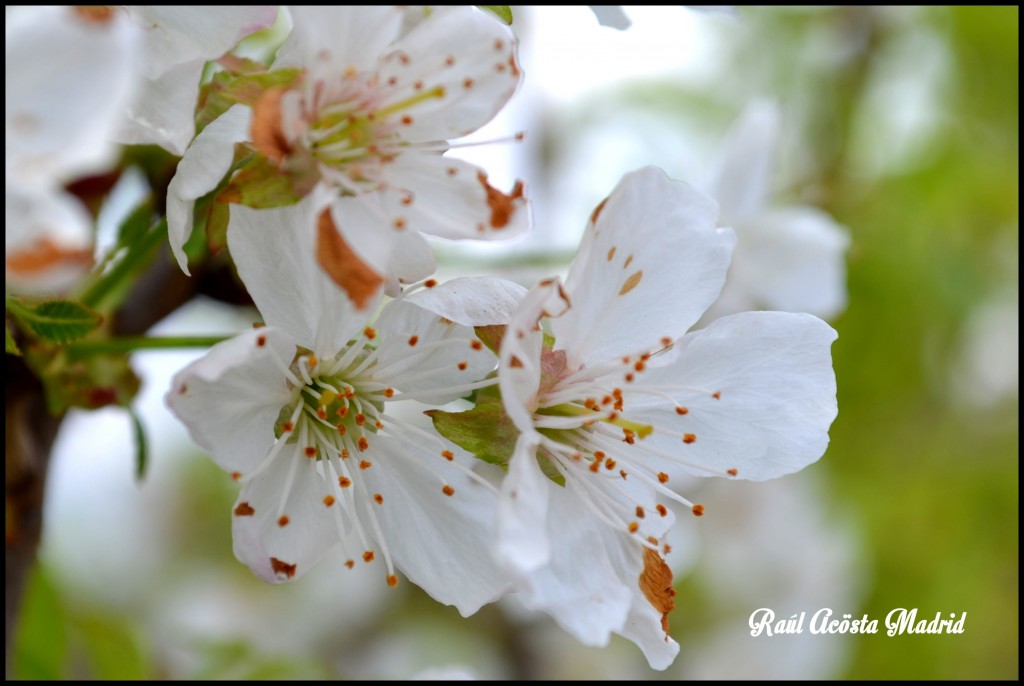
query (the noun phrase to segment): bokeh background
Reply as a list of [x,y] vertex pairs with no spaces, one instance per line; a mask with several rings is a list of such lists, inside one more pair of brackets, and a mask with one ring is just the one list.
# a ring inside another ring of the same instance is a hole
[[[622,32],[600,26],[586,8],[513,8],[526,82],[507,110],[475,140],[528,131],[527,140],[455,151],[482,162],[506,185],[523,176],[535,200],[536,231],[510,248],[438,245],[443,277],[494,272],[524,281],[565,272],[590,210],[625,172],[648,163],[695,184],[706,178],[730,125],[753,98],[773,98],[783,112],[784,133],[773,197],[822,207],[849,229],[848,309],[830,323],[840,332],[834,351],[840,409],[825,457],[797,475],[764,484],[694,482],[686,494],[708,506],[708,517],[681,519],[673,536],[678,603],[670,620],[682,654],[666,672],[650,671],[636,646],[618,638],[606,649],[583,648],[545,617],[525,611],[511,597],[465,620],[406,583],[389,590],[374,569],[347,570],[330,558],[294,585],[266,586],[231,556],[229,512],[236,486],[187,439],[161,402],[171,374],[196,353],[138,353],[131,362],[145,382],[136,406],[148,430],[150,464],[144,480],[136,482],[131,422],[118,410],[72,413],[61,428],[48,487],[41,564],[30,581],[11,660],[14,678],[628,678],[1017,678],[1019,674],[1018,419],[1018,7],[739,9],[721,12],[628,7],[633,26]],[[963,635],[750,637],[747,617],[762,606],[782,617],[823,608],[881,620],[893,608],[919,608],[921,616],[967,612]],[[250,325],[254,311],[198,300],[160,325],[162,333],[230,333]]]

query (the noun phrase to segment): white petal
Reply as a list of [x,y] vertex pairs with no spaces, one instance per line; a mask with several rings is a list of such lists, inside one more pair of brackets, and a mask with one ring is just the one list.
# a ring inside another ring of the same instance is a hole
[[319,472],[316,460],[303,455],[303,445],[285,447],[266,470],[243,487],[232,513],[234,548],[235,556],[263,580],[274,583],[298,579],[341,540],[332,513],[323,501],[332,492]]
[[503,337],[499,353],[499,381],[501,393],[506,412],[521,432],[533,432],[533,412],[536,407],[542,372],[542,357],[543,335],[538,326],[541,316],[557,316],[566,310],[568,303],[561,285],[557,279],[551,279],[540,283],[528,292],[519,308],[515,313]]
[[415,393],[419,400],[433,404],[443,404],[467,395],[469,391],[458,387],[480,380],[494,369],[496,362],[494,354],[479,342],[471,328],[457,324],[407,299],[389,301],[374,324],[382,342],[378,354],[380,360],[376,369],[371,369],[374,379],[403,393]]
[[516,59],[516,39],[511,30],[489,13],[471,6],[436,9],[407,35],[396,43],[381,65],[381,82],[388,82],[395,78],[394,95],[385,101],[386,106],[404,102],[421,93],[428,93],[435,88],[443,88],[443,95],[422,100],[402,111],[414,120],[402,128],[403,138],[414,141],[448,140],[468,134],[489,122],[515,92],[521,76]]
[[[611,634],[621,629],[625,623],[632,597],[631,588],[639,578],[642,567],[641,558],[642,548],[594,517],[576,490],[577,486],[570,482],[566,488],[551,487],[550,506],[547,515],[546,531],[551,543],[551,555],[548,565],[529,571],[521,583],[524,604],[529,608],[546,611],[567,631],[584,644],[592,646],[606,646]],[[630,566],[634,582],[628,585],[620,577],[618,567]],[[620,564],[617,557],[625,557]]]
[[405,11],[393,6],[290,6],[289,10],[293,21],[291,33],[278,53],[273,68],[292,67],[310,67],[319,63],[325,73],[332,71],[339,75],[349,66],[362,70],[372,67],[383,50],[397,37]]
[[432,248],[423,235],[416,231],[406,231],[399,239],[392,254],[391,269],[392,274],[396,276],[393,283],[389,281],[386,292],[394,298],[401,291],[399,284],[407,284],[419,282],[435,273],[437,267]]
[[199,93],[199,82],[205,63],[201,60],[181,64],[152,79],[144,79],[139,86],[139,91],[126,111],[119,127],[114,136],[117,141],[126,144],[150,144],[159,145],[173,154],[181,156],[195,135],[195,110]]
[[[496,565],[491,554],[496,497],[493,491],[472,480],[456,469],[436,452],[423,447],[421,442],[379,436],[372,441],[373,466],[360,474],[371,493],[379,493],[384,497],[381,505],[370,504],[384,531],[389,550],[398,566],[410,580],[440,602],[455,606],[464,617],[475,613],[482,605],[496,600],[507,588],[508,581]],[[445,482],[454,489],[453,496],[447,496],[442,490]]]
[[527,289],[517,283],[496,277],[460,277],[420,291],[403,298],[406,303],[410,303],[465,326],[482,326],[508,324],[527,293]]
[[474,165],[456,158],[423,152],[408,151],[401,154],[385,170],[390,189],[382,195],[383,208],[392,222],[399,221],[413,230],[448,239],[500,240],[514,238],[528,229],[530,224],[530,207],[520,185],[506,193],[489,185],[486,173]]
[[[657,396],[628,393],[623,416],[662,429],[638,441],[634,447],[641,452],[647,446],[676,455],[692,465],[690,472],[706,476],[699,466],[723,475],[729,470],[737,469],[739,479],[766,480],[802,469],[822,456],[829,442],[828,429],[837,414],[836,387],[830,351],[837,332],[812,315],[771,312],[737,314],[717,320],[708,327],[688,334],[676,344],[678,355],[668,366],[651,366],[636,382],[637,389],[654,388],[669,394],[688,411],[679,416],[674,405]],[[690,442],[683,442],[684,434],[692,434]],[[651,464],[666,465],[652,458]]]
[[228,244],[239,274],[267,324],[280,327],[294,337],[298,344],[312,350],[323,359],[331,358],[367,323],[367,315],[358,313],[343,291],[329,279],[315,260],[315,238],[317,218],[324,206],[322,193],[314,192],[296,205],[258,210],[239,205],[232,206],[228,230]]
[[330,204],[332,220],[346,244],[354,251],[363,262],[386,281],[389,290],[396,293],[399,282],[408,283],[416,281],[420,268],[419,263],[414,263],[416,273],[408,275],[398,271],[398,267],[409,265],[406,241],[416,241],[407,237],[413,232],[395,225],[381,205],[380,198],[372,195],[361,195],[357,197],[335,197]]
[[608,199],[595,211],[596,221],[589,227],[565,284],[573,307],[563,317],[551,321],[557,349],[567,350],[569,368],[616,359],[640,351],[658,349],[661,338],[675,339],[685,333],[718,296],[724,281],[735,239],[731,229],[715,229],[717,209],[714,201],[686,184],[670,181],[659,168],[649,167],[625,175]]
[[76,283],[92,266],[92,221],[86,209],[75,196],[61,191],[17,184],[9,181],[5,188],[5,281],[14,291],[22,293],[49,293],[62,292]]
[[[128,10],[139,27],[145,31],[141,71],[149,79],[156,79],[175,67],[187,62],[212,60],[220,57],[233,48],[245,36],[273,24],[277,15],[277,6],[212,6],[196,7],[174,6],[127,6]],[[197,90],[199,84],[197,79],[193,85]]]
[[497,541],[495,547],[495,556],[501,566],[518,576],[526,574],[547,564],[551,558],[552,548],[547,532],[547,517],[551,485],[540,469],[535,456],[540,435],[532,431],[520,434],[507,475],[502,484],[499,499],[497,519]]
[[130,96],[133,84],[132,71],[136,45],[135,36],[125,19],[115,14],[106,22],[88,23],[69,7],[19,8],[6,14],[5,123],[6,174],[22,182],[61,183],[77,175],[98,170],[112,161],[114,149],[110,142],[110,134]]
[[281,410],[291,399],[284,374],[274,358],[287,365],[295,354],[295,344],[287,334],[270,326],[245,332],[213,346],[208,353],[176,374],[165,399],[169,407],[186,426],[193,440],[207,451],[221,467],[227,471],[245,473],[254,469],[261,463],[275,441],[274,426]]
[[195,201],[214,189],[229,170],[233,161],[235,144],[249,139],[252,114],[251,108],[241,105],[235,105],[205,128],[194,140],[179,163],[175,175],[168,186],[167,205],[168,234],[171,248],[182,270],[188,275],[187,258],[182,248],[191,235],[193,227],[193,207]]
[[735,225],[740,238],[722,297],[709,314],[719,316],[740,311],[731,303],[750,303],[743,310],[758,308],[807,313],[826,318],[834,316],[844,309],[846,302],[844,253],[850,241],[846,231],[825,212],[808,206],[795,206],[768,210],[754,216],[748,216]]
[[781,114],[777,105],[773,101],[759,100],[750,104],[732,128],[724,145],[724,151],[713,179],[710,192],[719,204],[722,225],[734,226],[740,218],[757,213],[765,206],[781,129]]

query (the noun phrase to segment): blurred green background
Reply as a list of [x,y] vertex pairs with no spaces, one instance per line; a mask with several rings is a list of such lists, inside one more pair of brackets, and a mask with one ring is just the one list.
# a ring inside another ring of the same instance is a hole
[[[794,675],[815,678],[1005,679],[1018,677],[1018,8],[839,8],[790,10],[737,8],[733,16],[697,15],[694,20],[710,57],[696,76],[646,76],[590,92],[578,102],[551,109],[531,132],[538,171],[535,187],[563,171],[588,131],[652,120],[684,132],[695,147],[679,157],[683,166],[704,161],[751,96],[772,96],[781,103],[786,122],[780,199],[822,206],[850,231],[847,311],[832,322],[840,334],[834,352],[840,408],[826,456],[808,470],[813,515],[791,514],[822,519],[813,539],[792,556],[795,564],[812,567],[819,548],[832,539],[847,541],[840,562],[823,571],[824,604],[802,608],[810,613],[837,597],[853,604],[836,608],[881,619],[894,607],[920,608],[921,616],[968,612],[964,635],[822,637],[780,651],[833,651],[824,663],[789,655],[763,658],[737,642],[729,660],[748,661],[760,676]],[[467,621],[407,584],[389,595],[375,576],[360,586],[330,570],[304,588],[264,586],[232,558],[228,515],[235,487],[211,462],[183,441],[179,431],[131,502],[156,524],[142,531],[130,506],[105,520],[102,535],[139,550],[114,563],[62,550],[59,531],[47,531],[40,569],[30,584],[12,662],[16,678],[406,678],[428,667],[463,666],[479,677],[675,678],[726,673],[695,665],[708,634],[724,627],[741,634],[754,607],[723,601],[713,573],[702,565],[701,545],[680,567],[672,632],[683,647],[675,666],[661,674],[648,669],[633,645],[617,639],[606,651],[579,647],[545,621],[507,604],[487,608]],[[515,10],[524,52],[542,14]],[[555,268],[518,260],[517,271],[544,275]],[[131,456],[124,455],[122,482],[131,486]],[[762,506],[784,508],[787,491]],[[57,509],[50,527],[70,521]],[[748,574],[764,572],[755,556]]]

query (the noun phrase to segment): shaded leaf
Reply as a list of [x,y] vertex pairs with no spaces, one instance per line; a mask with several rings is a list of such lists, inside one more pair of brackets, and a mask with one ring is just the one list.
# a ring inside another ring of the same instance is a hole
[[7,354],[12,354],[20,357],[22,354],[16,343],[10,330],[6,325],[5,327],[6,339],[5,348]]

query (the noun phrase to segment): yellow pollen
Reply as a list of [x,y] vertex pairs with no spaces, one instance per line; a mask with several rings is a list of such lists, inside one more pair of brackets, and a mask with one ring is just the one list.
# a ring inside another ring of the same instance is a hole
[[667,474],[663,472],[660,472],[657,476],[659,482],[663,484],[668,482],[669,478]]
[[369,445],[368,441],[365,436],[361,436],[357,443],[357,447],[359,448],[360,452],[364,452],[368,449]]
[[388,586],[393,588],[398,585],[398,577],[392,574],[387,576],[387,582]]
[[703,516],[704,512],[704,506],[699,504],[695,504],[692,509],[693,514],[696,516]]
[[683,435],[683,443],[690,444],[696,441],[696,435],[691,433],[687,433]]
[[364,460],[359,463],[359,467],[361,470],[365,470],[371,467],[372,463],[370,461]]
[[349,478],[343,476],[339,478],[339,486],[342,488],[346,488],[350,487],[352,482]]
[[660,516],[663,517],[667,516],[668,511],[666,507],[662,504],[657,504],[656,508]]
[[357,425],[362,426],[366,423],[366,419],[365,415],[361,413],[357,413],[354,417],[354,419]]
[[372,340],[376,337],[376,331],[371,327],[368,326],[364,328],[363,334],[367,339]]
[[394,389],[389,387],[385,389],[383,393],[386,398],[391,398],[393,397],[395,393]]
[[362,557],[365,563],[371,563],[375,558],[375,552],[371,551],[364,552]]
[[630,533],[635,533],[639,528],[639,523],[634,521],[629,524],[628,529]]
[[331,506],[335,503],[335,499],[333,495],[328,495],[323,498],[323,504],[327,507]]

